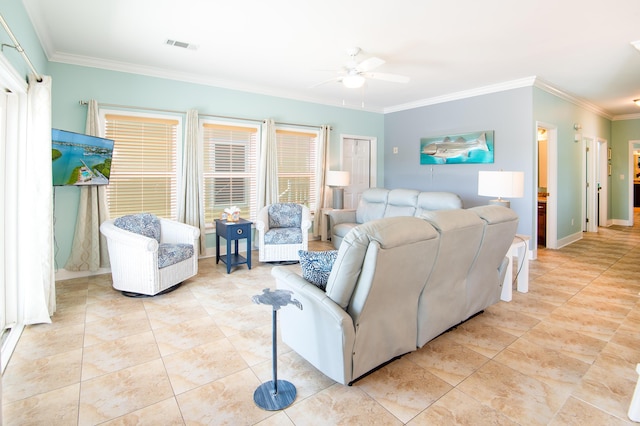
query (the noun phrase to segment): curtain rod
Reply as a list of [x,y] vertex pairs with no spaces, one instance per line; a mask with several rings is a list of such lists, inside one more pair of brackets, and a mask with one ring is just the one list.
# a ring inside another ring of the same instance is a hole
[[26,53],[22,47],[17,40],[13,33],[10,29],[7,23],[0,13],[0,22],[4,28],[14,45],[2,44],[3,48],[5,46],[11,47],[17,50],[21,55],[35,77],[38,82],[42,82],[42,78],[35,68],[31,61],[29,59]]
[[[103,103],[99,103],[99,105],[107,107],[111,107],[128,109],[143,110],[172,113],[179,114],[186,114],[186,112],[177,110],[163,109],[148,107],[142,107],[123,105]],[[236,120],[255,122],[261,123],[265,120],[218,115],[208,114],[200,114],[199,112],[199,116]],[[303,127],[317,128],[319,129],[323,126],[313,125],[291,123],[277,122],[275,124]],[[79,104],[84,106],[88,105],[88,102],[80,99]]]

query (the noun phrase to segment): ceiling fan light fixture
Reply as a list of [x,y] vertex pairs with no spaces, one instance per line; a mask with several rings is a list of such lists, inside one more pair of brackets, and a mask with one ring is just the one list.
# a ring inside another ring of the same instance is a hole
[[365,82],[365,77],[355,74],[357,75],[349,75],[345,76],[342,80],[343,85],[348,88],[359,88],[363,86]]

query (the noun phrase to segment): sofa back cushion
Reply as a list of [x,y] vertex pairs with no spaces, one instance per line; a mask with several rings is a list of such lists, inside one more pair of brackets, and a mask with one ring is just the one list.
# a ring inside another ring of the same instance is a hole
[[394,189],[389,191],[387,199],[387,205],[384,213],[384,217],[413,216],[415,214],[418,197],[420,193],[418,190],[406,189]]
[[418,196],[415,215],[420,218],[424,212],[438,210],[462,209],[463,207],[462,199],[457,194],[449,192],[421,192]]
[[427,281],[419,301],[418,321],[418,336],[417,345],[420,347],[443,331],[466,319],[466,284],[467,276],[477,254],[482,237],[485,223],[476,213],[462,209],[425,212],[422,217],[438,230],[440,237],[438,256],[432,271]]
[[384,213],[386,208],[388,195],[390,191],[388,189],[380,188],[371,188],[364,191],[361,198],[356,211],[356,222],[360,224],[368,222],[372,220],[380,219],[384,217]]
[[467,210],[477,214],[485,223],[483,236],[479,252],[469,273],[467,281],[467,317],[476,313],[488,306],[499,301],[503,283],[503,274],[506,267],[505,256],[513,242],[518,224],[518,215],[511,209],[497,205],[476,206]]

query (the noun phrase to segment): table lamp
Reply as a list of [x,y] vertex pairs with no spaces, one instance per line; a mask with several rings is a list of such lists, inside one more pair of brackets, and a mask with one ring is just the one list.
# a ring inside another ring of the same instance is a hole
[[326,184],[331,187],[333,191],[333,209],[344,209],[344,187],[349,185],[350,175],[348,171],[327,171],[326,180]]
[[478,195],[483,196],[490,196],[498,198],[490,201],[489,204],[493,204],[502,205],[506,207],[510,207],[510,202],[502,197],[515,198],[521,198],[524,194],[524,172],[510,171],[479,171],[478,186]]

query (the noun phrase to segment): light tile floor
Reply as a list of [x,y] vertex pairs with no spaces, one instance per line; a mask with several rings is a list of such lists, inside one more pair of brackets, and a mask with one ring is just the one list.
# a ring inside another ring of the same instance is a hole
[[[271,379],[271,308],[251,303],[251,296],[274,284],[269,265],[255,263],[252,271],[241,265],[230,274],[212,258],[200,261],[200,274],[172,293],[147,299],[128,299],[111,288],[109,275],[57,282],[57,311],[52,324],[27,327],[3,376],[3,412],[5,425],[180,425],[184,424],[279,425],[405,425],[612,425],[631,424],[626,415],[638,376],[634,369],[640,361],[640,225],[633,228],[612,226],[559,250],[538,250],[538,259],[531,262],[530,289],[525,295],[514,291],[512,302],[500,302],[476,317],[349,387],[330,381],[284,344],[279,343],[279,378],[293,381],[299,393],[294,404],[283,411],[269,412],[256,407],[251,396],[258,384]],[[322,249],[328,246],[315,242],[312,249]],[[636,209],[635,224],[640,224],[640,213]]]

